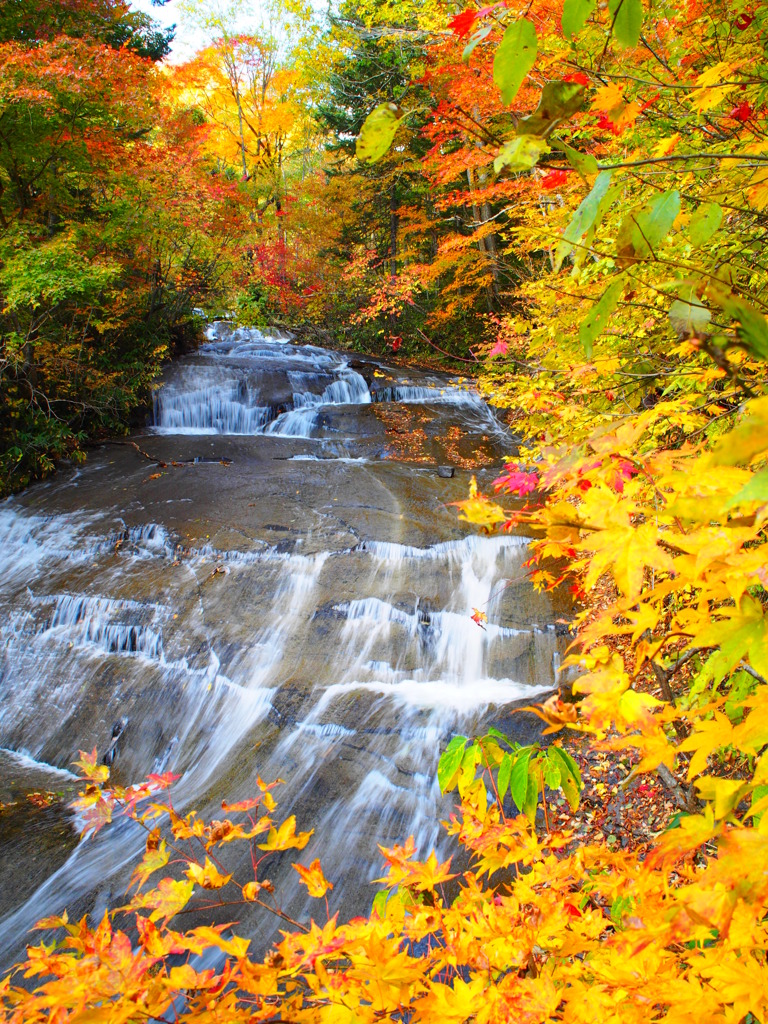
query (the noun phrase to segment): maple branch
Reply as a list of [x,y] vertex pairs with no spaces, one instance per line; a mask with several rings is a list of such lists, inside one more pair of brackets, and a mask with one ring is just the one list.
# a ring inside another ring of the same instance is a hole
[[671,792],[679,809],[690,812],[695,808],[696,801],[691,788],[686,788],[679,782],[670,769],[663,764],[659,764],[656,769],[656,773],[663,783]]
[[640,34],[640,40],[643,44],[656,60],[656,61],[664,67],[666,71],[671,73],[671,69],[666,61],[656,53],[647,41],[644,35]]
[[695,159],[740,160],[747,160],[751,162],[768,163],[768,155],[754,154],[713,153],[699,152],[686,154],[672,154],[661,157],[652,157],[639,160],[612,164],[598,164],[598,170],[605,171],[663,163],[684,161]]
[[477,363],[478,361],[477,357],[473,355],[473,359],[469,359],[448,353],[448,352],[441,348],[424,334],[424,332],[417,328],[417,333],[432,347],[442,354],[451,359],[467,363]]
[[768,680],[755,671],[752,667],[744,662],[740,662],[738,668],[746,673],[763,685],[768,685]]
[[[665,701],[675,707],[675,699],[669,683],[669,674],[654,661],[650,659],[650,664],[657,681],[659,683],[662,695]],[[672,724],[679,739],[684,739],[689,734],[683,724],[679,719],[675,719]]]
[[757,395],[742,378],[723,350],[703,338],[698,338],[697,342],[699,349],[707,354],[718,367],[729,376],[735,385],[744,393],[747,398],[754,399]]

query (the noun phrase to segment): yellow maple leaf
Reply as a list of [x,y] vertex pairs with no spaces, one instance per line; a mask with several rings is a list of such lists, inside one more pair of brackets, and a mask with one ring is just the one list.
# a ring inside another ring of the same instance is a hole
[[732,780],[709,776],[705,776],[695,782],[702,799],[712,803],[715,820],[721,820],[730,814],[748,790],[749,786],[740,780]]
[[469,498],[463,501],[449,503],[459,509],[459,519],[472,524],[485,527],[490,527],[498,523],[506,521],[507,516],[498,504],[494,503],[478,491],[476,479],[473,475],[470,482]]
[[432,891],[438,885],[456,877],[456,873],[450,873],[451,858],[442,863],[438,862],[434,852],[432,852],[425,862],[417,862],[412,864],[412,879],[406,883],[411,884],[419,891]]
[[754,172],[750,180],[747,191],[747,195],[751,206],[758,211],[764,211],[768,205],[768,171],[762,168]]
[[324,877],[320,861],[317,857],[308,867],[294,863],[292,866],[298,873],[302,881],[307,887],[309,895],[313,897],[320,898],[324,896],[326,892],[333,889],[333,885]]
[[[745,702],[745,706],[754,705],[754,708],[733,731],[733,743],[741,752],[755,754],[768,744],[768,706],[766,699],[767,686],[760,686],[754,696],[749,701]],[[764,782],[768,780],[760,780]]]
[[295,833],[296,821],[295,816],[292,815],[282,823],[278,830],[274,827],[270,828],[266,842],[258,845],[261,850],[274,851],[292,848],[303,849],[306,845],[314,831]]
[[171,968],[169,975],[169,984],[175,989],[195,989],[199,987],[200,983],[197,972],[188,964],[183,964]]
[[72,763],[79,768],[81,775],[93,782],[98,783],[106,781],[109,777],[109,770],[108,766],[98,763],[98,754],[97,749],[95,746],[91,753],[80,750],[80,758]]
[[191,880],[205,889],[216,889],[225,886],[231,878],[231,874],[225,875],[220,872],[212,860],[208,857],[206,857],[204,864],[200,865],[192,862],[185,873]]
[[153,912],[150,916],[150,921],[155,921],[161,918],[166,921],[185,907],[192,895],[194,888],[194,881],[175,881],[169,878],[163,878],[156,888],[143,895],[133,897],[132,906],[139,908],[152,908]]
[[606,113],[611,111],[620,104],[623,104],[623,97],[625,86],[619,82],[615,82],[599,88],[595,94],[590,105],[590,112],[597,113]]
[[681,752],[695,752],[689,764],[688,773],[689,780],[703,771],[706,767],[708,757],[714,752],[722,747],[730,744],[733,739],[733,727],[727,716],[721,712],[716,710],[712,719],[698,720],[693,723],[691,735],[684,739],[679,748]]
[[675,150],[681,138],[681,134],[677,132],[667,138],[662,139],[652,148],[652,155],[655,157],[661,157],[669,155]]
[[145,853],[141,862],[135,869],[132,875],[129,887],[137,883],[137,891],[141,888],[151,874],[163,867],[167,864],[170,857],[165,840],[161,840],[158,846],[154,849],[148,848]]
[[629,600],[636,600],[640,595],[644,585],[646,569],[671,571],[674,567],[672,557],[658,545],[659,531],[654,523],[646,522],[636,527],[626,526],[596,531],[580,542],[579,549],[592,553],[585,581],[585,589],[591,588],[606,570],[610,570],[618,587]]

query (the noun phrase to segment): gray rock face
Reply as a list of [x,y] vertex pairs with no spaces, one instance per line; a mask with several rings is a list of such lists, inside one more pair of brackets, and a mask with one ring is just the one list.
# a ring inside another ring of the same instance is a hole
[[[525,538],[478,535],[459,521],[448,503],[466,497],[466,474],[452,475],[454,463],[473,471],[485,488],[513,442],[467,382],[349,362],[343,354],[213,324],[210,345],[170,367],[156,400],[155,426],[132,440],[158,464],[154,466],[128,444],[108,444],[81,468],[67,470],[0,507],[0,749],[0,793],[41,789],[40,772],[63,779],[79,749],[113,750],[113,778],[127,784],[157,770],[181,773],[173,805],[216,816],[221,800],[253,796],[256,777],[284,779],[278,811],[317,831],[300,859],[320,858],[334,886],[334,905],[351,914],[368,910],[380,868],[376,843],[393,844],[413,833],[425,855],[443,840],[438,822],[451,811],[434,782],[438,754],[453,733],[473,734],[498,721],[518,729],[512,707],[553,686],[553,661],[568,641],[554,631],[559,612],[524,582]],[[0,953],[6,963],[17,953],[35,919],[68,907],[72,915],[97,910],[124,884],[143,839],[121,826],[73,849],[75,823],[60,805],[55,843],[40,849],[23,887],[2,887]],[[298,917],[312,912],[287,861],[271,874],[287,912]],[[268,942],[273,924],[246,918],[240,928]],[[488,613],[487,630],[471,621],[474,607]],[[115,723],[126,723],[113,745]]]

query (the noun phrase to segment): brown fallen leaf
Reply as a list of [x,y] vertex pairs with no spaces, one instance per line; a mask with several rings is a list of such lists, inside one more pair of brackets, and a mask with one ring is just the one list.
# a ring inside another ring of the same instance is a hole
[[558,731],[567,725],[576,723],[578,719],[578,713],[576,705],[562,701],[559,692],[546,700],[543,704],[527,706],[515,710],[522,711],[529,711],[541,718],[550,727],[543,732],[546,734]]

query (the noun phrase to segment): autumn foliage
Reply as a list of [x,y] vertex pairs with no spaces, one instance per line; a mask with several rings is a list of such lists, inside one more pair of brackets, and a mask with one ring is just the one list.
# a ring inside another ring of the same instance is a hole
[[[532,579],[538,587],[570,586],[576,601],[574,640],[563,672],[570,685],[538,709],[554,745],[522,750],[497,733],[472,743],[457,737],[442,757],[440,782],[461,801],[447,831],[470,858],[463,871],[405,842],[383,852],[386,868],[369,918],[344,922],[325,911],[331,884],[317,861],[295,867],[318,906],[313,922],[286,922],[281,940],[265,954],[231,930],[180,924],[187,910],[256,901],[281,916],[267,873],[270,854],[305,844],[293,818],[279,823],[270,786],[209,824],[159,801],[173,780],[165,776],[129,790],[110,789],[94,757],[81,760],[88,784],[78,807],[88,828],[104,827],[117,813],[133,816],[148,832],[127,903],[97,922],[48,919],[43,942],[30,946],[22,985],[6,980],[0,990],[6,1021],[120,1021],[173,1015],[179,1020],[486,1022],[645,1022],[763,1024],[768,1020],[768,658],[766,523],[768,519],[768,331],[763,243],[768,205],[768,144],[765,134],[767,12],[736,0],[711,6],[618,0],[454,8],[404,2],[355,8],[360,37],[335,68],[337,96],[350,93],[356,53],[366,68],[380,46],[383,92],[359,118],[358,163],[340,133],[333,166],[311,177],[295,206],[309,225],[324,194],[348,203],[314,252],[297,211],[277,227],[277,202],[291,206],[274,173],[278,135],[240,132],[231,106],[199,144],[247,161],[270,150],[244,194],[262,234],[249,283],[301,296],[319,319],[345,300],[410,348],[409,321],[458,339],[470,323],[472,350],[484,359],[480,384],[495,406],[505,408],[522,441],[488,496],[474,483],[458,514],[473,528],[530,530]],[[546,803],[557,789],[577,808],[578,780],[565,734],[632,757],[633,776],[658,772],[681,812],[633,850],[551,825]],[[54,100],[39,94],[41,48],[31,56],[16,46],[8,51],[19,102],[48,120],[50,146],[67,147],[66,84]],[[125,265],[112,249],[95,250],[85,279],[61,294],[73,332],[81,329],[89,289],[111,289],[124,302]],[[98,148],[117,128],[79,136],[74,156],[103,175],[113,205],[122,194]],[[89,232],[70,227],[39,243],[52,274]],[[228,844],[250,843],[252,876],[239,879],[226,870]],[[157,143],[131,143],[132,189],[154,163]],[[128,84],[148,71],[123,52],[106,57]],[[222,216],[218,179],[207,183],[212,225]],[[342,253],[356,270],[345,292],[333,263]],[[67,40],[45,60],[64,62],[81,43]],[[174,153],[189,152],[178,133],[165,129]],[[215,966],[200,966],[197,953],[219,950]],[[32,231],[30,215],[17,214],[13,231]],[[229,87],[219,68],[211,103]],[[341,105],[323,115],[341,124]]]

